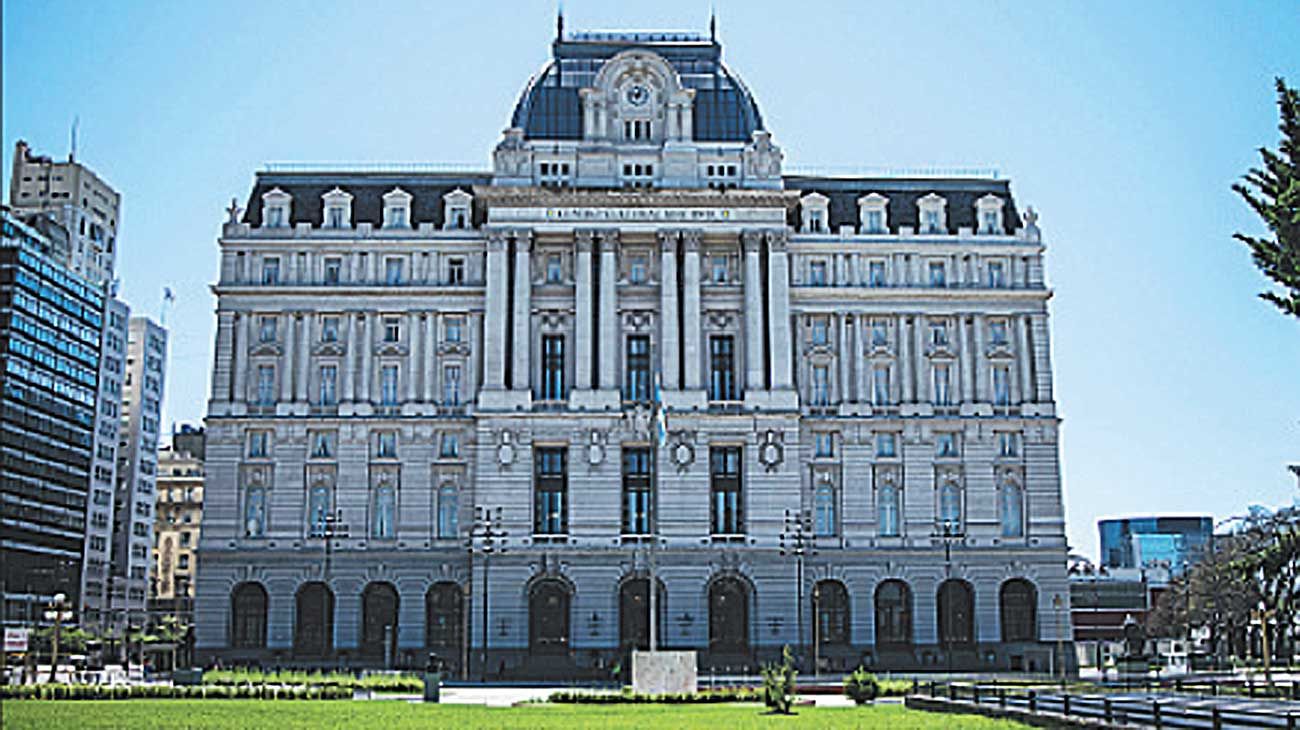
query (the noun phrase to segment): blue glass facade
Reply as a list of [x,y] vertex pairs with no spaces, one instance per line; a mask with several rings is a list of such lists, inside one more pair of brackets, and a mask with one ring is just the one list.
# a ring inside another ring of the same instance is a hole
[[1212,520],[1208,517],[1148,517],[1104,520],[1098,522],[1102,565],[1112,568],[1140,568],[1155,565],[1166,565],[1175,573],[1181,573],[1203,553],[1212,538]]

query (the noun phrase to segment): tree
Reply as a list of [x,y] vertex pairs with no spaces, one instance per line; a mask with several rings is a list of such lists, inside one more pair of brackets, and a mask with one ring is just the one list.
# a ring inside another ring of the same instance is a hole
[[1273,236],[1263,238],[1237,233],[1233,237],[1250,247],[1253,261],[1263,274],[1282,287],[1282,292],[1267,291],[1258,295],[1293,317],[1300,318],[1300,93],[1286,85],[1280,76],[1276,81],[1282,138],[1277,152],[1261,147],[1262,167],[1252,168],[1233,188],[1260,217]]

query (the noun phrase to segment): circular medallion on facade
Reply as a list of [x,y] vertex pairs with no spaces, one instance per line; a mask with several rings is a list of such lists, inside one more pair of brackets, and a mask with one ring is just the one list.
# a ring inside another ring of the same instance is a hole
[[679,443],[674,450],[674,459],[679,466],[687,466],[693,461],[694,455],[693,450],[690,445],[683,443]]
[[638,107],[644,106],[650,100],[650,92],[648,88],[640,84],[634,84],[627,89],[625,93],[625,99],[631,106]]
[[498,449],[498,460],[500,464],[507,465],[513,462],[514,456],[514,448],[509,444],[501,444]]
[[588,450],[588,459],[590,464],[595,465],[599,464],[603,459],[603,447],[592,443]]
[[762,448],[760,460],[766,465],[770,467],[780,463],[782,459],[781,447],[774,442],[768,442]]

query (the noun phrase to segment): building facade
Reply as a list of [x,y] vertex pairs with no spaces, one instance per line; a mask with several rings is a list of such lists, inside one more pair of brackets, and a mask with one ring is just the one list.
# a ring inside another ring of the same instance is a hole
[[155,622],[163,616],[175,615],[184,626],[193,625],[194,576],[197,564],[195,556],[198,545],[202,515],[204,477],[203,429],[183,426],[181,431],[172,433],[172,443],[159,450],[158,461],[152,576],[149,611]]
[[819,177],[783,174],[783,157],[742,80],[725,66],[715,37],[680,33],[561,33],[549,61],[529,82],[485,172],[267,169],[223,228],[206,468],[208,479],[196,600],[197,648],[201,659],[329,665],[419,664],[433,651],[469,676],[565,676],[600,673],[648,638],[652,582],[659,646],[699,650],[702,666],[752,671],[787,645],[824,669],[1044,669],[1069,631],[1066,556],[1042,243],[1033,212],[1021,216],[1006,181],[991,176]]
[[1182,573],[1208,549],[1213,538],[1213,522],[1210,516],[1159,516],[1098,520],[1102,565],[1109,569],[1119,568],[1138,569],[1152,567],[1165,567],[1177,575]]

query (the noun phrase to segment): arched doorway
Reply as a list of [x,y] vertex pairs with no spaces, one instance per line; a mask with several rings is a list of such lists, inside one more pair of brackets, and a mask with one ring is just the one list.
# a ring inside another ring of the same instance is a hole
[[892,579],[882,582],[876,590],[875,601],[875,614],[876,644],[886,646],[909,646],[913,640],[912,597],[910,587],[901,580]]
[[460,667],[463,649],[463,596],[461,587],[455,583],[441,582],[431,586],[426,594],[426,628],[425,645],[430,652],[435,653],[446,663],[454,667]]
[[974,595],[970,584],[962,580],[950,579],[941,584],[938,594],[938,609],[937,614],[940,643],[947,646],[970,644],[974,642]]
[[360,652],[362,656],[372,661],[379,660],[389,664],[396,656],[399,598],[396,588],[389,582],[372,582],[364,589],[362,597],[362,626]]
[[570,612],[571,596],[567,586],[557,580],[547,579],[536,583],[530,592],[529,609],[530,651],[536,654],[556,654],[567,653],[570,645]]
[[1023,579],[1012,579],[1003,583],[1000,592],[1000,610],[1002,641],[1034,641],[1038,640],[1037,631],[1036,612],[1037,597],[1036,590],[1033,584]]
[[267,634],[267,593],[261,584],[253,582],[240,583],[231,593],[231,629],[230,644],[233,649],[265,649]]
[[333,651],[334,594],[328,586],[320,582],[309,582],[300,587],[296,595],[294,650],[296,654],[307,656],[326,656]]
[[711,652],[725,654],[749,654],[748,590],[742,581],[734,577],[724,577],[713,582],[709,589],[709,648]]
[[816,640],[818,644],[828,646],[850,644],[850,608],[848,592],[843,583],[837,580],[822,580],[815,585],[813,595],[817,636]]
[[[625,653],[633,649],[645,650],[649,648],[649,597],[648,588],[649,582],[647,578],[633,578],[624,581],[620,588],[619,601],[619,643],[620,651]],[[658,643],[662,647],[665,639],[663,618],[666,610],[666,592],[662,583],[656,581],[658,585],[658,592],[656,604],[656,631]]]

